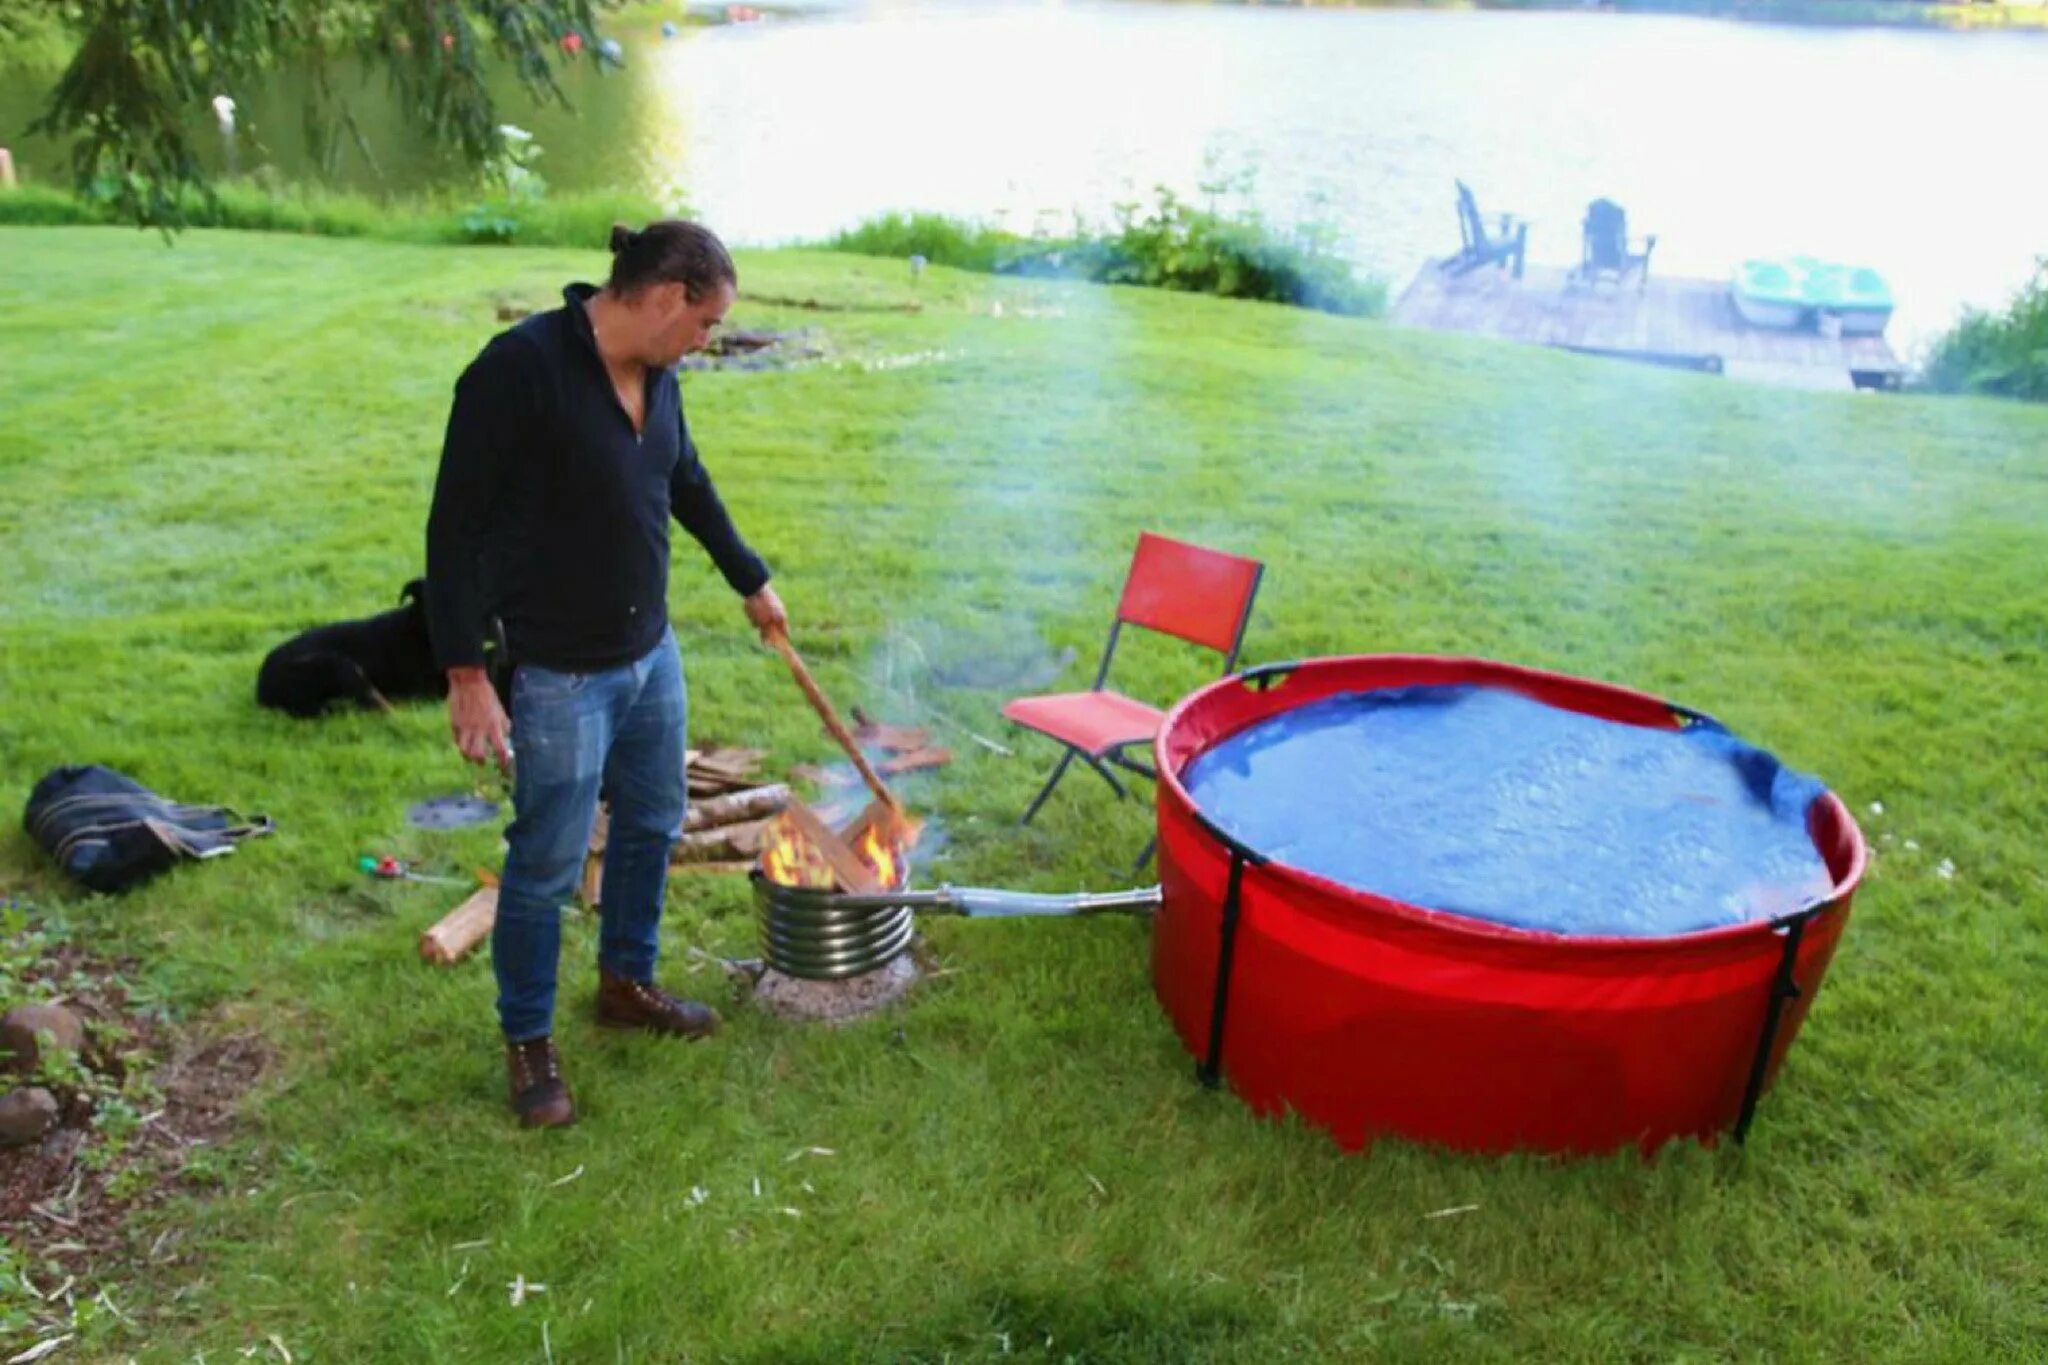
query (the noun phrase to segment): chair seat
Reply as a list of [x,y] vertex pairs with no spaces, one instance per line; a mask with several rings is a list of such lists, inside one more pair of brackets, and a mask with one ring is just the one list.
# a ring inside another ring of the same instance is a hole
[[1164,718],[1164,712],[1113,691],[1093,691],[1016,699],[1003,707],[1002,714],[1011,721],[1044,734],[1097,758],[1121,745],[1149,742],[1155,737]]

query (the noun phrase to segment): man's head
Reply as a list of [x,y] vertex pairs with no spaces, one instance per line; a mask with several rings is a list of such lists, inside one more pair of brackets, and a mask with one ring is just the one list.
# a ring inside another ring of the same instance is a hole
[[731,306],[736,294],[737,272],[725,247],[712,232],[698,224],[677,220],[659,220],[635,232],[619,224],[612,229],[613,264],[605,290],[633,310],[641,339],[642,363],[663,368],[675,365],[684,355],[702,349]]

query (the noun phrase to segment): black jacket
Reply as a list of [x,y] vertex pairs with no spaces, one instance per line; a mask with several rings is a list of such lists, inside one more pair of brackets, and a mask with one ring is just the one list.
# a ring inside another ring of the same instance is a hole
[[643,433],[637,437],[605,370],[583,302],[595,288],[577,283],[564,290],[565,307],[529,317],[492,340],[457,381],[427,532],[427,607],[436,658],[442,668],[482,664],[488,619],[502,617],[512,659],[578,673],[616,667],[641,657],[658,642],[666,625],[670,514],[704,546],[734,591],[749,596],[768,581],[769,570],[736,531],[689,436],[674,371],[648,373]]

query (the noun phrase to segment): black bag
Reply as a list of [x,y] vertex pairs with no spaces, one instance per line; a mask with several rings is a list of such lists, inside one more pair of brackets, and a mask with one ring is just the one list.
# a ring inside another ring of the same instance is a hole
[[71,875],[90,889],[110,894],[125,891],[171,867],[181,857],[202,859],[225,855],[242,839],[271,832],[274,823],[262,815],[245,819],[227,808],[183,805],[160,797],[124,775],[102,766],[54,768],[37,783],[28,800],[23,822],[31,837]]

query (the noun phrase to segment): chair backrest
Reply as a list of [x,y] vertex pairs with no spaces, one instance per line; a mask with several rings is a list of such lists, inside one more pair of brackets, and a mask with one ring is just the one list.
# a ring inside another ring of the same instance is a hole
[[1115,620],[1179,638],[1226,654],[1227,666],[1233,666],[1263,571],[1261,562],[1147,533],[1141,533]]
[[1469,251],[1484,251],[1489,245],[1483,218],[1477,206],[1474,194],[1462,180],[1456,180],[1461,235],[1464,245]]
[[1627,250],[1626,241],[1627,228],[1625,210],[1613,201],[1602,198],[1589,203],[1584,222],[1585,251],[1588,263],[1598,268],[1619,269],[1626,265]]

